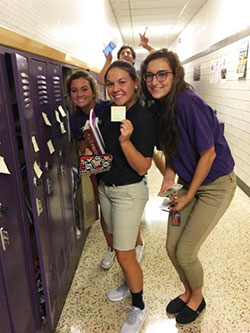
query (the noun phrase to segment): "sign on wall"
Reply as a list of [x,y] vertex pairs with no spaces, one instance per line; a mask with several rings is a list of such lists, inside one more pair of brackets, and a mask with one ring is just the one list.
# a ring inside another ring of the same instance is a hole
[[200,81],[201,72],[200,65],[200,64],[196,65],[194,67],[193,77],[193,81]]
[[241,78],[246,76],[247,61],[248,53],[248,46],[249,42],[247,41],[243,42],[241,44],[239,55],[239,60],[237,68],[237,72],[236,73],[238,78]]

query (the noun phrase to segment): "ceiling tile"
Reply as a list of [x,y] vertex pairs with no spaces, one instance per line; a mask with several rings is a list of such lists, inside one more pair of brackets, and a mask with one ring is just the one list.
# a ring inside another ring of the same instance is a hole
[[139,32],[142,33],[145,31],[145,27],[148,27],[147,32],[150,42],[155,48],[161,48],[163,44],[167,47],[175,40],[184,28],[197,13],[207,0],[153,0],[149,1],[143,0],[109,0],[118,24],[124,43],[125,44],[129,44],[134,47],[138,47],[139,39]]

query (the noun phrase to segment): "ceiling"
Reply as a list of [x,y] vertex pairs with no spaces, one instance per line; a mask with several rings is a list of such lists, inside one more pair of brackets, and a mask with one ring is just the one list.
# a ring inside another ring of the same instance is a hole
[[169,47],[173,42],[206,2],[208,0],[124,0],[109,0],[111,6],[122,36],[124,44],[131,45],[136,51],[136,53],[143,53],[143,49],[139,47],[140,38],[139,37],[139,33],[143,34],[147,26],[146,35],[149,39],[150,44],[155,48]]

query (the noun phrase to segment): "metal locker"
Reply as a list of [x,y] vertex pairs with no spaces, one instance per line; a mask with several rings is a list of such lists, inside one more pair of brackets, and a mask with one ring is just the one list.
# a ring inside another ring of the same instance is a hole
[[59,181],[63,213],[66,229],[66,235],[70,260],[71,261],[75,255],[76,244],[76,221],[74,211],[73,188],[73,176],[71,170],[71,158],[70,149],[73,149],[71,142],[69,123],[69,115],[65,107],[63,88],[63,82],[62,69],[61,65],[48,62],[48,73],[51,98],[51,112],[54,117],[54,124],[53,128],[54,132],[54,140],[56,149],[58,153],[59,163]]
[[32,81],[27,57],[16,53],[12,53],[11,58],[16,94],[21,131],[22,131],[23,149],[26,165],[28,184],[30,196],[30,202],[32,207],[35,235],[42,281],[43,281],[44,296],[46,312],[46,319],[45,323],[46,329],[51,329],[55,324],[55,311],[56,303],[55,286],[56,282],[55,280],[53,259],[50,255],[53,253],[51,232],[48,217],[44,179],[42,176],[44,172],[44,168],[43,161],[41,157],[41,140],[37,126],[34,108],[32,98]]
[[[7,330],[3,330],[1,325],[1,332],[7,332],[11,325],[11,332],[25,333],[35,331],[38,306],[35,296],[35,281],[33,271],[31,254],[28,240],[28,224],[25,206],[22,178],[20,168],[13,112],[11,105],[8,79],[4,54],[0,54],[0,190],[0,292],[1,296],[0,301],[0,322]],[[6,314],[6,304],[7,304],[10,321],[10,325],[7,322],[8,315],[4,321],[3,315]]]
[[31,78],[32,82],[31,95],[34,111],[34,115],[37,124],[41,147],[41,162],[43,166],[43,178],[45,187],[46,199],[46,203],[48,211],[48,217],[50,229],[51,241],[51,260],[53,257],[54,276],[56,284],[54,293],[57,299],[60,292],[64,287],[67,274],[67,246],[65,236],[65,226],[63,213],[61,205],[60,190],[59,186],[61,174],[60,166],[58,162],[58,152],[55,146],[53,134],[53,130],[54,122],[53,117],[50,111],[50,100],[47,70],[47,63],[44,61],[33,59],[29,59]]
[[6,296],[4,291],[6,289],[4,285],[3,280],[2,273],[3,275],[2,268],[1,257],[0,259],[0,325],[2,332],[6,333],[10,333],[12,332],[11,328],[10,317],[9,315],[7,301]]

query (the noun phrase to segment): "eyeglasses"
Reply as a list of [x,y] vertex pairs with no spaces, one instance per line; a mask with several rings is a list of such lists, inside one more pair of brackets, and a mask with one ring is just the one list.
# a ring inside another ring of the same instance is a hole
[[155,76],[159,82],[162,82],[167,79],[168,75],[169,74],[174,72],[170,72],[166,70],[162,70],[155,73],[156,74],[150,72],[146,72],[144,75],[144,80],[147,82],[152,82],[154,77]]

